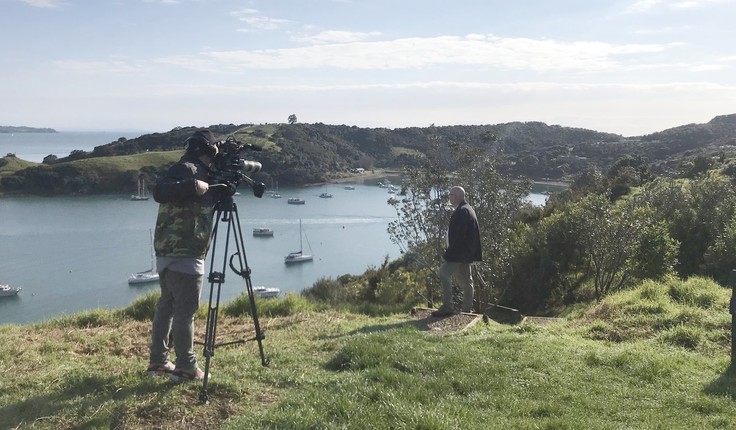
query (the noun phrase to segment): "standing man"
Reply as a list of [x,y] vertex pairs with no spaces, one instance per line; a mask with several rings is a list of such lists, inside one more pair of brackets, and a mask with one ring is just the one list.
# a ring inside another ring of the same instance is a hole
[[[203,379],[203,372],[198,366],[193,347],[193,320],[199,304],[205,269],[205,258],[210,245],[213,222],[214,206],[223,195],[223,187],[210,187],[207,181],[210,172],[210,166],[218,151],[216,140],[210,130],[200,129],[195,132],[185,141],[186,147],[185,154],[157,183],[154,190],[154,198],[160,205],[156,223],[154,243],[160,280],[161,293],[152,324],[152,340],[149,366],[146,373],[151,376],[169,376],[176,382],[182,382]],[[176,353],[175,365],[170,360],[171,339]]]
[[449,201],[455,208],[450,220],[447,239],[448,246],[443,256],[443,262],[439,270],[439,274],[443,291],[443,303],[441,307],[432,313],[432,316],[441,317],[452,315],[456,313],[454,302],[452,279],[456,279],[463,292],[462,312],[473,312],[474,291],[471,270],[471,263],[482,260],[482,255],[479,226],[474,210],[465,200],[465,190],[461,187],[455,186],[450,189],[449,196]]

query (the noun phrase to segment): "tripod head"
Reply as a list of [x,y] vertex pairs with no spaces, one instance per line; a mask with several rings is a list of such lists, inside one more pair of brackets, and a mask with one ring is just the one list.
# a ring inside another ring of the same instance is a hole
[[239,143],[232,135],[225,140],[217,144],[219,150],[213,161],[212,166],[211,174],[209,182],[215,186],[222,184],[233,190],[242,183],[247,183],[251,188],[255,196],[261,198],[266,188],[264,183],[255,181],[246,174],[254,174],[259,172],[262,166],[259,162],[245,159],[244,155],[247,150],[259,151],[263,148],[250,144]]

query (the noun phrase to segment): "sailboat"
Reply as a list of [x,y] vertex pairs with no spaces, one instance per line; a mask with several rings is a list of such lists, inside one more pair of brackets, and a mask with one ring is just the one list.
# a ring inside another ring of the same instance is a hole
[[271,198],[279,198],[283,197],[279,194],[278,189],[278,182],[276,182],[276,186],[275,191],[274,190],[271,194]]
[[144,201],[149,199],[149,198],[146,193],[145,181],[141,176],[138,181],[138,189],[137,194],[131,196],[131,200],[136,201]]
[[[308,261],[313,261],[313,254],[303,254],[302,235],[302,223],[300,218],[300,251],[292,252],[287,255],[284,260],[285,264],[291,264],[303,262]],[[311,246],[310,249],[311,252]]]
[[146,271],[134,273],[129,276],[128,280],[128,284],[140,284],[144,283],[155,282],[159,280],[159,275],[156,269],[153,242],[153,234],[151,230],[149,230],[150,235],[151,249],[151,269]]

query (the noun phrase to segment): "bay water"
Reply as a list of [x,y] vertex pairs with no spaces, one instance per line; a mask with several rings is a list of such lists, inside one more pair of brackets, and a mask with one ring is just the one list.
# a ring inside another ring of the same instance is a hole
[[[158,283],[128,286],[128,274],[149,269],[151,265],[150,231],[154,228],[158,205],[153,201],[132,201],[129,194],[85,197],[12,197],[0,199],[0,283],[23,288],[18,296],[0,297],[0,323],[25,323],[90,309],[125,307],[147,291],[158,290]],[[388,223],[395,218],[395,212],[387,203],[389,196],[386,190],[370,184],[354,184],[355,190],[347,190],[340,183],[280,191],[282,199],[254,197],[246,187],[235,199],[253,284],[280,288],[282,293],[299,292],[323,277],[336,277],[343,274],[362,274],[368,266],[379,266],[387,255],[392,260],[400,255],[399,247],[392,243],[387,232]],[[245,291],[245,281],[227,268],[220,300],[225,303]],[[236,250],[233,236],[226,233],[226,223],[220,222],[215,258],[217,271],[221,271],[225,256],[224,251],[225,239],[230,236],[228,259]],[[302,224],[304,252],[314,253],[314,261],[293,265],[284,265],[284,256],[300,248],[300,219]],[[274,230],[274,237],[252,237],[253,228],[267,226]],[[307,202],[303,205],[287,204],[288,197],[301,197]],[[324,192],[334,194],[332,198],[317,197]],[[207,283],[202,298],[209,297]]]
[[96,147],[117,141],[121,137],[128,139],[134,138],[146,133],[141,131],[66,131],[55,133],[0,133],[0,158],[10,153],[23,160],[40,163],[48,155],[53,154],[60,158],[66,157],[74,150],[92,151]]
[[[131,201],[129,196],[137,190],[130,190],[130,194],[120,195],[57,197],[0,197],[0,283],[23,288],[18,296],[0,297],[0,324],[36,322],[85,310],[124,307],[149,291],[158,291],[158,283],[128,286],[127,279],[131,273],[147,270],[151,267],[150,231],[154,228],[158,205],[153,200]],[[345,189],[345,184],[331,184],[279,190],[283,198],[256,198],[245,185],[234,198],[244,238],[246,256],[253,284],[280,288],[283,294],[302,291],[321,278],[363,273],[369,266],[379,266],[386,257],[393,259],[400,257],[399,247],[391,241],[387,231],[388,224],[397,216],[387,201],[392,195],[376,185],[377,179],[355,182],[353,191]],[[125,136],[115,132],[78,132],[74,133],[28,133],[19,141],[0,133],[0,154],[12,152],[22,159],[39,162],[50,153],[63,157],[76,148],[87,151]],[[221,303],[226,302],[245,292],[245,280],[227,268],[221,292]],[[314,261],[293,265],[284,265],[284,257],[290,252],[300,250],[300,220],[302,224],[304,251],[314,253]],[[221,271],[224,260],[236,251],[232,236],[226,257],[223,250],[228,234],[221,228],[215,255],[215,270]],[[274,237],[252,237],[252,229],[265,226],[274,229]],[[539,191],[528,196],[531,202],[540,206],[547,198]],[[301,197],[307,202],[303,205],[287,204],[288,197]],[[24,139],[30,139],[36,134],[41,141],[17,145]],[[209,284],[205,283],[202,299],[209,298]],[[319,198],[320,193],[331,193],[333,198]],[[207,272],[212,263],[208,257]]]

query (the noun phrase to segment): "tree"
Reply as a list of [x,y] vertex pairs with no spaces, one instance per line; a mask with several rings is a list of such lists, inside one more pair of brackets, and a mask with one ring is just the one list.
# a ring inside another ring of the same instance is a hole
[[57,156],[53,154],[50,154],[43,158],[42,163],[45,164],[54,164],[58,159],[58,157]]
[[297,122],[297,116],[294,114],[290,114],[288,118],[288,123],[291,124],[296,124]]
[[453,208],[448,205],[448,188],[452,185],[460,185],[466,190],[467,200],[474,207],[480,226],[484,261],[475,265],[476,279],[476,309],[483,309],[499,300],[505,290],[512,273],[511,264],[513,253],[511,249],[517,216],[524,204],[524,200],[531,188],[531,183],[514,181],[498,172],[494,158],[486,156],[483,151],[460,144],[443,145],[435,139],[421,167],[405,168],[406,180],[402,186],[402,198],[389,200],[397,212],[397,220],[390,223],[389,230],[392,240],[413,257],[414,270],[423,275],[427,283],[427,301],[433,306],[435,288],[439,285],[436,273],[445,245],[446,231]]

